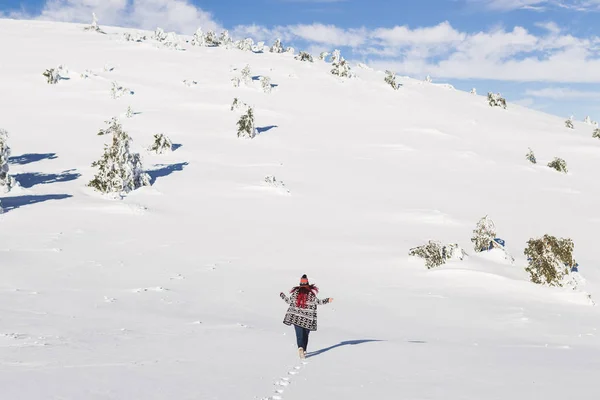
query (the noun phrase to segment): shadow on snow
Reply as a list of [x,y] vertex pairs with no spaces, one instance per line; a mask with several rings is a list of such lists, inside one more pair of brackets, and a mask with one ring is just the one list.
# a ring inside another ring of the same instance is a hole
[[175,151],[184,145],[180,144],[172,144],[172,151]]
[[357,345],[365,343],[374,342],[380,342],[384,340],[365,339],[367,340],[354,340],[344,341],[332,346],[318,350],[313,352],[307,353],[307,357],[313,357],[329,351],[339,347],[353,345]]
[[26,154],[19,156],[9,157],[9,163],[23,165],[31,163],[40,161],[46,159],[57,159],[56,153],[46,153],[44,154],[32,153],[30,154]]
[[279,127],[276,125],[269,125],[271,126],[260,127],[256,127],[257,134],[259,135],[270,130]]
[[58,174],[29,173],[23,173],[14,175],[15,179],[19,182],[20,186],[26,188],[30,188],[36,185],[71,181],[79,178],[82,174],[70,172],[74,170],[68,170]]
[[150,175],[151,180],[151,184],[154,184],[157,179],[163,177],[167,176],[174,172],[178,171],[182,171],[184,167],[188,165],[187,161],[186,162],[179,163],[168,165],[160,165],[162,164],[157,165],[158,169],[145,171]]
[[0,198],[0,204],[4,211],[5,212],[9,211],[25,206],[29,205],[43,202],[51,200],[60,200],[72,197],[72,195],[64,194],[56,194],[52,195],[31,195],[8,197]]

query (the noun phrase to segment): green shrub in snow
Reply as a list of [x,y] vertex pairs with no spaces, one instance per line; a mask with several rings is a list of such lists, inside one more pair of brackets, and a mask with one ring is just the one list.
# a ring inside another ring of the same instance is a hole
[[530,148],[529,147],[529,151],[526,155],[526,159],[532,163],[532,164],[536,164],[537,162],[535,155],[532,149]]
[[530,274],[530,278],[533,283],[551,286],[563,286],[565,279],[571,272],[572,267],[576,264],[573,258],[574,242],[570,239],[557,238],[546,234],[541,238],[530,239],[527,243],[527,247],[524,252],[528,259],[528,266],[524,269]]
[[256,131],[254,121],[254,115],[252,107],[248,107],[246,112],[240,118],[237,123],[238,129],[237,133],[238,137],[243,137],[254,138],[256,135]]
[[460,259],[462,260],[465,254],[463,250],[456,244],[450,244],[444,247],[440,242],[434,241],[428,241],[427,244],[413,248],[409,250],[409,256],[419,257],[425,260],[425,264],[429,270],[430,269],[441,266],[446,263],[446,261],[453,259]]
[[489,248],[490,244],[496,237],[496,230],[494,222],[486,216],[485,216],[477,223],[476,227],[473,231],[473,236],[471,239],[474,245],[474,249],[477,253],[485,250]]
[[548,167],[552,168],[560,172],[566,173],[568,172],[567,165],[565,160],[557,157],[555,157],[554,160],[548,163]]
[[507,108],[506,101],[498,92],[498,94],[494,94],[490,92],[488,92],[487,99],[488,97],[488,102],[491,107],[502,107],[505,109]]

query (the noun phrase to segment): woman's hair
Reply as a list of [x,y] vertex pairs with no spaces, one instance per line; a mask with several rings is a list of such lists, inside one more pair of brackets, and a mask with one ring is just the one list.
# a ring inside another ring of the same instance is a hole
[[296,306],[300,308],[306,308],[306,302],[310,293],[316,295],[319,291],[318,287],[313,284],[309,285],[296,286],[289,292],[292,293],[297,292]]

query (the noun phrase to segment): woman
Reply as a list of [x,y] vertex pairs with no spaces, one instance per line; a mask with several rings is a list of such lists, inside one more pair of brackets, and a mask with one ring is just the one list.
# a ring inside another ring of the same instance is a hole
[[297,342],[299,355],[301,359],[305,359],[309,333],[317,330],[317,305],[327,304],[332,302],[334,298],[328,298],[321,300],[317,298],[318,288],[314,285],[310,285],[306,274],[301,277],[300,285],[295,287],[290,291],[291,295],[288,298],[283,292],[279,295],[284,301],[290,305],[284,319],[283,323],[287,325],[294,325],[296,333]]

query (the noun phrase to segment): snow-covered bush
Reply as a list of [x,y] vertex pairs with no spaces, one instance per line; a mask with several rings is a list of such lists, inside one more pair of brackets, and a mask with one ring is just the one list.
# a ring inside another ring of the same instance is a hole
[[48,84],[57,84],[60,80],[64,78],[64,77],[61,73],[66,75],[66,72],[65,68],[61,65],[60,64],[57,68],[47,69],[43,74],[44,78],[45,76]]
[[198,28],[194,34],[192,39],[190,43],[193,46],[205,46],[206,42],[205,37],[201,28]]
[[554,160],[548,163],[548,167],[552,168],[560,172],[566,173],[568,172],[567,165],[565,160],[561,158],[555,157]]
[[532,163],[532,164],[536,164],[537,162],[535,155],[532,149],[530,147],[529,150],[527,154],[526,155],[526,159]]
[[232,83],[234,87],[239,87],[241,83],[241,81],[239,77],[235,77],[231,79]]
[[292,47],[287,47],[285,51],[285,53],[293,55],[294,53],[295,55],[295,49]]
[[473,230],[473,236],[471,239],[474,245],[474,251],[479,252],[485,251],[489,249],[490,245],[496,237],[496,231],[495,226],[493,221],[486,216],[477,223],[475,230]]
[[97,135],[101,136],[106,135],[114,135],[114,134],[122,131],[122,126],[119,121],[117,117],[113,117],[110,121],[105,121],[105,124],[109,126],[108,127],[104,129],[100,129]]
[[98,167],[98,172],[88,185],[103,193],[117,193],[121,194],[126,193],[141,187],[150,185],[150,176],[144,172],[139,154],[130,152],[130,146],[131,138],[119,125],[119,129],[111,130],[112,136],[112,145],[105,145],[104,153],[101,159],[93,163],[91,167]]
[[204,41],[205,45],[211,47],[215,47],[219,45],[219,40],[214,31],[209,30],[204,37]]
[[84,28],[84,30],[89,31],[93,31],[104,34],[105,32],[101,30],[101,29],[98,24],[98,19],[95,13],[92,13],[92,24],[89,26]]
[[189,87],[195,86],[199,83],[197,81],[191,80],[187,80],[187,79],[183,81],[184,85],[188,86]]
[[271,80],[270,78],[266,76],[262,76],[260,79],[261,84],[262,88],[265,93],[271,93],[272,91],[272,87]]
[[332,67],[331,74],[341,77],[352,77],[351,69],[349,65],[345,59],[341,55],[340,50],[334,50],[332,57]]
[[162,28],[158,27],[157,27],[152,37],[153,39],[159,41],[157,42],[162,42],[166,40],[167,38],[167,34]]
[[133,94],[133,92],[129,89],[118,84],[118,82],[114,81],[113,80],[110,93],[112,98],[115,99],[119,98],[127,94]]
[[157,154],[162,154],[166,152],[171,152],[173,149],[173,145],[171,140],[164,134],[160,133],[154,135],[154,143],[150,146],[148,150],[156,153]]
[[565,121],[565,127],[570,129],[574,129],[574,126],[572,117],[571,117]]
[[252,51],[254,46],[254,42],[252,38],[246,38],[246,39],[238,41],[235,44],[238,49],[244,51]]
[[247,107],[247,104],[243,102],[241,102],[236,96],[236,99],[235,97],[231,106],[231,111],[239,110],[239,109],[243,107]]
[[319,56],[319,60],[324,61],[326,61],[326,59],[330,54],[329,52],[323,51],[325,52],[321,52]]
[[134,42],[142,42],[146,40],[147,40],[147,36],[140,33],[133,34],[128,32],[127,32],[123,34],[123,38],[125,41]]
[[600,139],[600,129],[598,128],[593,131],[592,136],[593,138],[597,138]]
[[284,52],[284,48],[283,47],[280,39],[278,38],[270,49],[271,54],[272,53],[282,53]]
[[533,283],[551,286],[563,286],[572,269],[577,264],[573,258],[574,242],[570,239],[557,238],[546,234],[541,238],[533,238],[528,241],[524,253],[528,260],[528,266],[524,269],[530,274],[530,278]]
[[238,129],[237,133],[238,137],[244,137],[253,138],[256,136],[256,132],[254,118],[254,112],[252,107],[248,107],[246,112],[240,118],[237,123]]
[[593,125],[593,121],[591,120],[590,116],[586,116],[584,120],[584,124],[585,123],[589,125]]
[[432,77],[431,79],[430,75],[427,75],[425,79],[425,82],[430,83],[432,83]]
[[465,253],[457,244],[451,244],[444,246],[439,242],[430,240],[427,244],[413,248],[409,250],[409,256],[413,256],[423,258],[428,269],[438,267],[446,263],[446,261],[453,259],[463,260]]
[[219,38],[219,46],[222,46],[228,48],[233,42],[230,36],[229,37],[229,32],[228,30],[224,30],[221,34]]
[[502,107],[505,109],[507,108],[506,101],[499,93],[495,94],[488,92],[487,98],[488,98],[489,105],[492,107],[496,106],[498,107]]
[[7,131],[3,129],[0,129],[0,191],[4,192],[8,192],[14,187],[19,185],[14,178],[9,174],[9,158],[11,154],[11,150],[7,143],[8,141],[9,135]]
[[386,75],[384,81],[388,84],[395,90],[398,90],[401,85],[399,85],[396,81],[396,76],[395,72],[394,72],[387,70],[385,72]]
[[256,45],[252,46],[252,51],[256,53],[263,53],[265,50],[265,43],[261,41],[262,42],[258,42]]
[[288,193],[290,193],[290,192],[285,185],[283,181],[278,181],[275,177],[275,176],[270,175],[265,177],[264,181],[270,186],[277,188],[284,191]]
[[125,114],[126,118],[132,118],[134,115],[134,113],[131,107],[132,106],[128,106],[127,110]]
[[241,80],[247,85],[251,83],[252,79],[250,67],[251,66],[247,65],[241,71]]
[[470,92],[470,94],[475,95],[477,94],[476,88],[472,88]]
[[312,55],[304,51],[301,51],[297,56],[296,54],[295,59],[301,61],[313,62],[313,58]]

